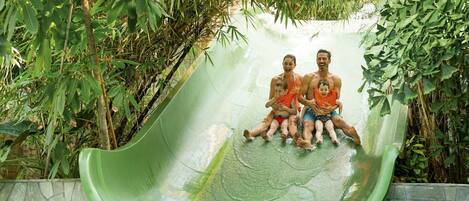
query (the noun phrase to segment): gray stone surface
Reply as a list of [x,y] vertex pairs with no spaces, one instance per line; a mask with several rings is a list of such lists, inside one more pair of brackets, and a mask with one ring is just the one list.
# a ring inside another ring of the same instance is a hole
[[456,190],[456,201],[469,201],[469,188],[467,187],[458,187]]
[[64,182],[64,193],[65,199],[66,201],[70,201],[72,200],[72,196],[75,185],[79,185],[74,182]]
[[9,199],[8,197],[8,201],[18,201],[23,200],[25,199],[27,183],[16,183],[11,193]]
[[12,191],[15,184],[13,183],[4,183],[2,186],[1,190],[0,191],[0,201],[3,201],[8,199]]
[[[83,192],[80,181],[77,179],[68,179],[64,180],[34,180],[0,181],[0,201],[69,201],[86,201],[86,198]],[[469,185],[453,184],[411,184],[407,183],[403,184],[392,184],[385,199],[387,201],[469,201]]]
[[469,185],[463,184],[444,184],[412,183],[404,183],[402,184],[395,184],[391,185],[387,195],[385,199],[387,201],[469,201]]
[[53,196],[54,194],[52,186],[52,182],[40,182],[39,184],[40,190],[42,194],[47,199]]
[[26,196],[29,200],[40,201],[46,201],[45,197],[42,194],[39,188],[39,183],[37,182],[30,182],[29,184],[28,182],[28,187],[27,189]]
[[64,180],[22,180],[0,181],[0,201],[87,201],[82,190],[80,182],[78,179],[66,179]]

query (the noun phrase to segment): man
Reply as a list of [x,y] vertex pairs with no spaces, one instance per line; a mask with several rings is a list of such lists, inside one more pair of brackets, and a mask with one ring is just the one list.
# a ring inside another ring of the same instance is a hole
[[[284,57],[282,64],[284,72],[281,74],[276,76],[271,79],[270,87],[269,100],[275,96],[275,87],[276,83],[280,80],[287,80],[288,86],[288,93],[293,93],[298,94],[301,86],[302,76],[294,72],[296,65],[296,56],[289,54]],[[273,120],[273,112],[270,112],[264,120],[255,128],[251,130],[244,130],[243,135],[248,141],[252,140],[257,136],[262,133],[267,131]],[[295,142],[298,135],[297,134],[297,115],[291,113],[288,120],[288,127],[290,135],[294,137]],[[271,108],[277,109],[282,106],[275,104]]]
[[303,122],[304,127],[303,134],[303,140],[299,139],[298,145],[310,150],[314,149],[314,147],[311,143],[312,137],[312,132],[314,129],[314,123],[316,115],[332,114],[332,123],[338,128],[343,130],[346,135],[352,138],[356,145],[360,145],[360,139],[354,127],[348,125],[334,110],[337,108],[334,106],[323,108],[318,107],[314,98],[314,90],[317,90],[318,84],[320,80],[327,80],[330,86],[330,89],[335,89],[337,96],[337,100],[340,97],[341,81],[340,77],[329,72],[329,65],[331,62],[331,52],[322,49],[317,52],[316,62],[318,66],[318,71],[307,74],[303,77],[300,93],[299,102],[305,105],[306,110],[304,115]]

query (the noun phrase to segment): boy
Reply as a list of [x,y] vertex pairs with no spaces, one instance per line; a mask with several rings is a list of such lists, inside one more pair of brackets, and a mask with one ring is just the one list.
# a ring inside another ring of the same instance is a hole
[[270,126],[270,128],[266,134],[262,136],[266,141],[270,141],[273,135],[280,125],[281,131],[281,137],[284,142],[288,136],[288,119],[291,114],[295,115],[297,111],[297,108],[294,102],[295,97],[295,93],[287,93],[288,87],[287,81],[283,80],[279,80],[275,86],[275,96],[266,103],[265,107],[270,107],[276,103],[280,105],[280,109],[273,109],[274,118]]
[[[316,103],[320,107],[335,106],[339,108],[339,114],[343,113],[342,112],[342,103],[337,99],[337,95],[334,90],[330,90],[328,80],[320,80],[318,84],[318,90],[314,91],[314,95]],[[323,140],[322,135],[324,124],[330,136],[332,141],[335,145],[339,144],[334,128],[331,118],[332,116],[330,112],[329,114],[319,115],[316,116],[315,121],[316,134],[315,135],[317,144],[321,144]]]

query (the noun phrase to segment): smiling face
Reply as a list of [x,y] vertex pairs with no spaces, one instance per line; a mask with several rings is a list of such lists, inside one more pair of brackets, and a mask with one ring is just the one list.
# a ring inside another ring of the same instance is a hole
[[328,95],[329,93],[329,86],[327,85],[323,85],[325,84],[319,86],[319,92],[322,97],[323,95],[323,97]]
[[328,67],[331,61],[330,62],[330,58],[329,53],[325,52],[319,52],[317,55],[316,61],[320,71],[328,70],[327,69]]
[[328,95],[330,90],[329,87],[329,82],[326,80],[320,80],[318,84],[318,86],[319,94],[324,97]]

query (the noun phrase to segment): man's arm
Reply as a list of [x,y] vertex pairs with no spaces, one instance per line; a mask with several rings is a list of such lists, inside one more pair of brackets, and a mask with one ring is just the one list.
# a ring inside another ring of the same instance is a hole
[[308,105],[307,102],[306,98],[308,89],[309,87],[310,81],[311,83],[312,76],[311,74],[307,74],[303,77],[298,100],[299,102],[304,105]]
[[339,76],[335,75],[332,76],[334,77],[332,77],[334,81],[334,86],[337,93],[337,99],[341,98],[340,97],[341,85],[341,78]]

